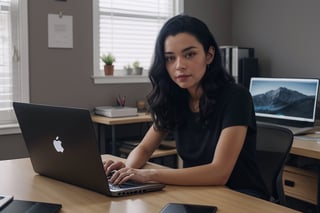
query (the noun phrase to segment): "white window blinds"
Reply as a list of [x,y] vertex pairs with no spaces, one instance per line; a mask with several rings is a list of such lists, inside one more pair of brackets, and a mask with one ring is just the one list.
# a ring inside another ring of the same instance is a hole
[[[111,53],[116,57],[115,68],[116,72],[119,72],[114,75],[121,75],[120,70],[123,70],[123,67],[138,60],[145,71],[144,74],[146,74],[146,70],[149,68],[154,49],[154,46],[156,38],[160,29],[166,20],[180,12],[182,7],[182,1],[170,0],[137,0],[133,1],[129,0],[99,0],[99,34],[99,56],[104,54]],[[103,63],[99,59],[99,69],[103,70]]]
[[28,73],[27,26],[27,0],[0,0],[0,133],[4,133],[1,130],[8,127],[10,125],[16,123],[16,121],[12,106],[12,101],[28,101],[29,96],[28,79]]
[[10,35],[9,37],[10,31],[10,4],[9,0],[1,0],[0,3],[0,117],[1,119],[0,124],[4,119],[8,117],[7,112],[11,106],[11,102],[13,98],[12,85],[12,74],[9,62],[9,53],[10,47],[9,49]]

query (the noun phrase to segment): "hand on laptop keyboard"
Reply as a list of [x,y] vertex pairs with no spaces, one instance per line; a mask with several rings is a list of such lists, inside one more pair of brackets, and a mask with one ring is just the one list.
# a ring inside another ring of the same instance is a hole
[[125,167],[125,164],[123,162],[119,161],[114,162],[113,160],[106,160],[108,161],[103,161],[103,165],[105,172],[107,176],[110,176],[111,172],[112,174],[111,176],[118,170]]
[[108,181],[113,175],[116,171],[117,170],[112,170],[107,176]]

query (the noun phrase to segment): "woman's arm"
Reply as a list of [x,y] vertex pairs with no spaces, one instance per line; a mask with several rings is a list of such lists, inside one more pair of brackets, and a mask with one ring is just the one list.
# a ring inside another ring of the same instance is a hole
[[153,153],[159,146],[163,139],[166,135],[166,133],[161,131],[156,131],[153,126],[151,126],[146,134],[143,139],[136,148],[131,151],[128,157],[126,162],[126,166],[132,168],[139,168],[143,167]]
[[115,162],[111,160],[107,161],[104,162],[104,168],[107,175],[111,172],[115,170],[118,170],[125,167],[132,168],[140,168],[144,166],[146,162],[147,162],[154,151],[159,146],[166,134],[165,132],[157,131],[151,126],[146,134],[143,139],[136,148],[131,151],[127,159],[126,164],[120,161]]
[[[122,183],[130,179],[136,181],[145,183],[146,182],[158,182],[167,184],[182,185],[225,185],[229,178],[235,165],[245,140],[247,130],[247,126],[234,126],[223,129],[218,142],[212,162],[208,164],[188,168],[178,169],[142,169],[124,168],[118,171],[116,175],[113,176],[112,181],[117,184]],[[132,157],[140,157],[136,156],[141,152],[136,151]],[[150,153],[150,150],[147,150],[146,153]],[[131,161],[128,165],[133,165]]]

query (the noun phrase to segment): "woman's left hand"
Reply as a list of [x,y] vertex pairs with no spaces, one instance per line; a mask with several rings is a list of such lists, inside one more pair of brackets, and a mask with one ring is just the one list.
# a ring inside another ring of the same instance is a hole
[[125,167],[126,168],[122,168],[114,172],[112,176],[109,180],[111,183],[116,184],[122,184],[129,180],[141,183],[154,183],[156,182],[152,181],[152,175],[156,174],[154,169],[136,169]]

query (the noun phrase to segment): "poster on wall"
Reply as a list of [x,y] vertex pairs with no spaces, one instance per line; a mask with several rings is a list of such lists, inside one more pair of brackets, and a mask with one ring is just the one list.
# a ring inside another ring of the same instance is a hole
[[48,14],[48,47],[51,48],[73,48],[73,17],[69,15],[64,15],[60,14]]

